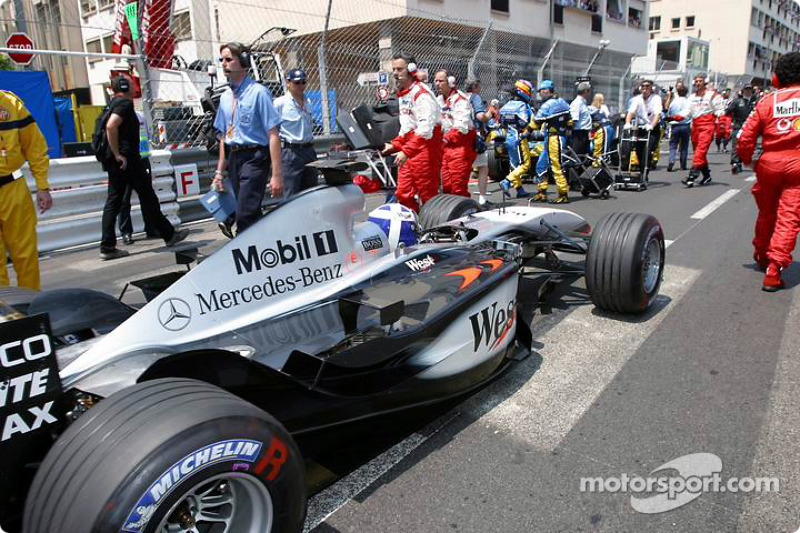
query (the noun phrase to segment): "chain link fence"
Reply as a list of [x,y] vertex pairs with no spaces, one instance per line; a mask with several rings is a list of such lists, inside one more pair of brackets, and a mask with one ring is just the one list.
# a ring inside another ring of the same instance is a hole
[[[444,67],[459,80],[461,87],[468,78],[480,80],[483,100],[506,100],[515,79],[524,78],[535,84],[541,79],[552,79],[565,99],[573,98],[576,77],[583,76],[597,49],[562,41],[554,47],[547,63],[543,63],[554,42],[548,38],[527,36],[496,21],[470,19],[470,12],[449,16],[408,8],[407,3],[394,0],[269,0],[140,0],[140,27],[147,30],[147,41],[139,43],[146,56],[146,67],[135,72],[141,80],[142,104],[154,126],[154,143],[159,147],[201,146],[205,143],[203,131],[209,120],[209,109],[203,107],[202,98],[211,95],[210,88],[221,89],[226,81],[217,60],[221,42],[238,41],[252,47],[255,76],[279,96],[286,90],[282,72],[291,68],[302,68],[308,73],[307,91],[317,134],[325,137],[337,134],[336,111],[376,101],[376,87],[373,83],[358,84],[360,73],[390,72],[391,56],[398,51],[411,52],[432,80],[435,71]],[[67,28],[67,32],[81,31],[86,52],[129,51],[114,45],[117,7],[114,0],[61,0],[59,21],[46,22],[48,28]],[[604,93],[606,104],[614,110],[630,96],[630,54],[606,50],[596,59],[591,74],[594,91]],[[110,68],[120,67],[118,59],[89,61],[89,82],[95,85]],[[9,19],[0,2],[0,17]],[[5,0],[9,2],[30,2],[34,0]]]

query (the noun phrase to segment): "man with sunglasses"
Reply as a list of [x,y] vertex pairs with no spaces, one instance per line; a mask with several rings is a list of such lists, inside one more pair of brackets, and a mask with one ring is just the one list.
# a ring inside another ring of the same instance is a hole
[[282,149],[282,161],[285,195],[288,197],[317,184],[317,172],[312,168],[304,166],[317,159],[316,153],[313,147],[313,126],[309,102],[304,95],[306,84],[306,73],[300,69],[291,69],[286,76],[288,93],[276,99],[274,103],[275,108],[280,117],[280,126],[279,133]]
[[[227,169],[237,200],[235,219],[238,234],[252,225],[261,217],[261,207],[269,177],[270,192],[274,199],[282,196],[284,187],[281,159],[281,148],[278,129],[281,119],[273,105],[270,90],[247,77],[252,62],[249,53],[241,43],[225,43],[220,48],[220,60],[230,85],[221,97],[214,124],[220,138],[219,158],[212,186],[215,190],[223,190],[223,173],[226,167],[226,152],[228,152]],[[220,224],[220,228],[227,237],[232,238],[231,226],[229,222]]]

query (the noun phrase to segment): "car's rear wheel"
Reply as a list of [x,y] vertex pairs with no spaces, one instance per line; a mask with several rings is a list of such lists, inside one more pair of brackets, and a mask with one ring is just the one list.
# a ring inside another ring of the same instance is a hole
[[436,196],[431,199],[421,207],[419,217],[419,223],[423,230],[427,230],[439,226],[446,224],[447,222],[479,211],[480,208],[477,202],[471,198],[457,195],[442,194]]
[[657,296],[662,279],[665,262],[665,247],[663,231],[658,221],[652,215],[629,213],[611,213],[602,218],[593,232],[586,260],[586,279],[587,289],[594,304],[601,309],[615,312],[637,314],[645,312]]
[[507,157],[498,153],[494,148],[487,148],[487,157],[488,171],[491,181],[498,182],[505,178],[508,174],[508,166]]
[[190,379],[161,379],[147,382],[116,393],[89,410],[58,439],[39,469],[25,503],[24,533],[67,531],[73,533],[120,532],[168,533],[174,531],[211,531],[223,533],[300,532],[305,515],[306,501],[303,461],[290,435],[274,418],[255,406],[212,385]]

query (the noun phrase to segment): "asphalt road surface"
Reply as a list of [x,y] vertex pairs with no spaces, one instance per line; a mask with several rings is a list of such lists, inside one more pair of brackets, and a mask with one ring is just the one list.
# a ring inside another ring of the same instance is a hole
[[[679,182],[684,173],[662,170],[652,173],[649,191],[640,192],[615,191],[609,200],[583,199],[575,192],[568,208],[584,216],[593,226],[606,213],[620,211],[651,213],[661,221],[668,243],[666,272],[659,299],[649,314],[636,319],[599,313],[587,302],[582,280],[561,288],[532,319],[536,354],[514,365],[503,377],[461,403],[420,418],[418,427],[384,439],[358,461],[345,461],[309,502],[308,532],[455,532],[612,531],[616,532],[797,531],[800,526],[800,469],[800,265],[794,264],[784,273],[788,289],[771,295],[760,290],[762,274],[753,267],[751,242],[756,210],[749,190],[755,181],[752,171],[732,177],[727,164],[728,154],[711,154],[713,183],[687,191]],[[126,281],[179,268],[161,241],[141,241],[130,247],[131,257],[107,263],[100,262],[97,247],[56,254],[42,260],[44,288],[84,286],[119,294]],[[645,490],[639,483],[655,477],[697,476],[719,471],[720,486],[669,495]],[[223,242],[211,223],[194,225],[190,239],[208,253]],[[590,486],[583,478],[599,478],[605,491]],[[142,299],[138,289],[124,298],[131,303]],[[372,196],[370,208],[381,201]]]

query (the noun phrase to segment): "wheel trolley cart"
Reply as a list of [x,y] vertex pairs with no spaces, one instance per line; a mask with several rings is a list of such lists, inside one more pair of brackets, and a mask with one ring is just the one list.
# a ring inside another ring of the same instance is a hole
[[611,153],[605,153],[601,158],[595,158],[588,153],[583,163],[581,158],[573,151],[571,147],[567,147],[564,152],[565,158],[565,166],[569,164],[570,179],[570,183],[576,182],[579,186],[579,190],[583,197],[588,197],[595,194],[602,199],[606,199],[610,197],[610,191],[614,188],[615,182],[611,168],[607,164],[606,159]]
[[[643,128],[631,129],[627,130],[623,128],[620,137],[619,147],[620,165],[615,177],[615,188],[619,189],[643,191],[647,189],[648,182],[650,145],[652,141],[650,131]],[[632,169],[632,153],[636,153],[639,160],[637,170]],[[636,150],[644,145],[644,151]],[[638,157],[643,154],[643,158]]]

